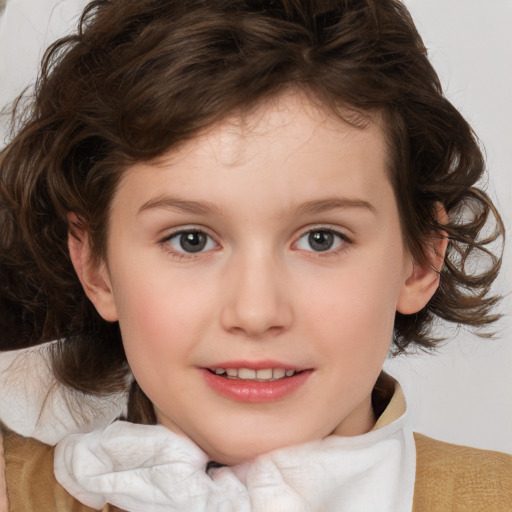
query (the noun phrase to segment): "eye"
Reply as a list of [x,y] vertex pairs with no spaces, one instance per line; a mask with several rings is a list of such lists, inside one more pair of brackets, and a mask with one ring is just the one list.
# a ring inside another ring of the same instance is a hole
[[317,252],[324,252],[339,249],[344,243],[348,242],[347,238],[343,235],[333,230],[327,229],[316,229],[308,232],[301,236],[296,245],[298,249]]
[[166,243],[171,246],[173,251],[179,253],[197,253],[215,248],[216,244],[213,239],[202,231],[194,230],[190,230],[186,231],[182,231],[174,234],[167,239]]

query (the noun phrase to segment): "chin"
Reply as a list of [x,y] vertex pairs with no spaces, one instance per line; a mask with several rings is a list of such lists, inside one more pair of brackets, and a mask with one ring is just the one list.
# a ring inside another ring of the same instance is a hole
[[266,440],[258,437],[257,442],[246,438],[240,439],[233,439],[233,437],[228,439],[223,443],[217,443],[213,446],[207,448],[203,447],[203,450],[208,454],[210,458],[216,462],[230,466],[241,464],[252,460],[259,456],[272,451],[289,446],[303,443],[309,440],[296,440],[288,438],[284,439],[270,439]]

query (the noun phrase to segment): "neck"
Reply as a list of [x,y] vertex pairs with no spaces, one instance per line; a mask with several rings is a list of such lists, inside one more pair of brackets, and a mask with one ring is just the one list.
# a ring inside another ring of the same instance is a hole
[[375,426],[376,420],[371,398],[369,397],[353,410],[334,430],[331,434],[342,436],[353,436],[365,434],[371,430]]

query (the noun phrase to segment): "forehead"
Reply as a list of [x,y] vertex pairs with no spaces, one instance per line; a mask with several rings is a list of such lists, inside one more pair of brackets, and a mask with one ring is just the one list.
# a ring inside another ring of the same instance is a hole
[[[218,162],[227,166],[237,166],[249,161],[261,147],[262,143],[266,145],[265,154],[270,160],[287,151],[291,154],[304,149],[313,150],[316,146],[325,150],[327,140],[340,139],[370,138],[376,134],[381,135],[379,118],[372,119],[368,118],[364,119],[348,109],[341,111],[339,116],[317,102],[313,103],[307,96],[299,93],[288,93],[277,96],[247,111],[237,112],[210,128],[175,154],[176,159],[189,156],[191,152],[197,151],[199,158],[207,152],[215,155]],[[366,131],[364,127],[371,127],[370,131]],[[381,145],[379,139],[375,145]],[[330,135],[325,141],[326,134]]]
[[388,196],[381,196],[382,186],[390,187],[387,172],[387,144],[378,117],[368,121],[364,127],[351,125],[300,94],[285,94],[256,107],[250,111],[233,115],[150,163],[134,165],[126,171],[118,191],[122,195],[139,196],[141,201],[149,201],[163,190],[171,192],[178,191],[191,199],[209,197],[227,203],[243,198],[284,204],[306,202],[318,196],[339,195],[367,196],[377,203]]

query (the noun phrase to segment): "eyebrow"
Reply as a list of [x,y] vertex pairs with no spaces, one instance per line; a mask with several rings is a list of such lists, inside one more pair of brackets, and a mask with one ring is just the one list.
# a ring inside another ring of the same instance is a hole
[[370,203],[365,200],[345,198],[334,197],[318,200],[314,200],[303,203],[297,209],[297,214],[316,214],[338,209],[355,208],[359,208],[366,209],[372,213],[377,214],[376,208]]
[[[164,209],[193,214],[202,215],[210,215],[225,216],[223,210],[215,204],[207,201],[191,201],[172,196],[165,195],[151,199],[143,204],[139,209],[139,214],[145,211],[156,209]],[[334,197],[324,199],[308,201],[292,208],[292,212],[297,215],[317,214],[332,210],[352,208],[360,208],[365,209],[374,214],[377,213],[375,207],[370,203],[365,200],[345,198]]]
[[148,210],[157,209],[162,209],[173,210],[181,212],[202,215],[215,214],[219,216],[223,216],[223,211],[215,204],[205,201],[200,202],[187,200],[172,196],[159,196],[144,203],[139,209],[138,214]]

